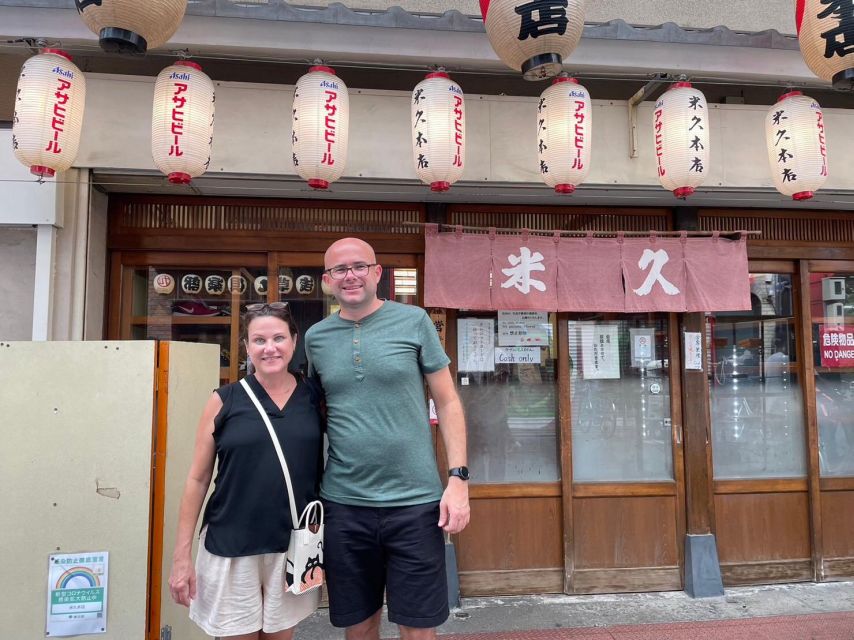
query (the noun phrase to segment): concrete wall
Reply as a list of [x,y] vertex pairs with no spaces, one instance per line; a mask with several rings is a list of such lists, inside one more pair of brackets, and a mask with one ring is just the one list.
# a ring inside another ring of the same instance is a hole
[[36,224],[49,224],[62,225],[61,217],[57,218],[56,200],[57,181],[52,179],[39,183],[33,175],[16,159],[12,150],[12,133],[10,129],[2,129],[0,133],[0,175],[4,179],[0,201],[0,225],[7,224],[23,225]]
[[0,303],[0,340],[10,341],[17,340],[30,340],[32,333],[33,303],[36,251],[36,229],[29,228],[0,227]]
[[[794,14],[794,2],[790,0],[768,0],[764,2],[750,2],[743,0],[716,0],[712,2],[703,2],[695,0],[588,0],[586,14],[587,22],[604,22],[615,19],[622,19],[631,24],[640,25],[655,25],[672,21],[684,27],[705,28],[723,25],[737,31],[759,31],[770,29],[789,34],[795,33]],[[346,0],[344,4],[353,9],[385,9],[397,5],[411,12],[428,13],[440,13],[453,9],[469,15],[480,15],[479,0],[397,0],[392,2],[380,0]],[[336,0],[303,0],[292,4],[303,4],[309,6],[327,6]]]
[[[295,174],[290,154],[292,86],[218,82],[216,123],[212,161],[208,174]],[[150,153],[150,130],[153,83],[152,78],[93,75],[89,79],[86,117],[78,165],[95,168],[155,170]],[[475,183],[526,183],[541,185],[536,154],[536,98],[467,95],[467,162],[463,180]],[[346,177],[416,181],[411,154],[409,93],[350,89],[350,143]],[[764,119],[768,106],[710,105],[712,136],[712,158],[705,186],[728,188],[773,188],[765,147]],[[628,104],[621,101],[594,101],[593,159],[587,185],[658,186],[652,131],[652,101],[639,107],[639,158],[629,158]],[[826,189],[854,190],[854,176],[846,167],[854,166],[854,147],[850,143],[854,125],[854,110],[825,110],[830,171]]]

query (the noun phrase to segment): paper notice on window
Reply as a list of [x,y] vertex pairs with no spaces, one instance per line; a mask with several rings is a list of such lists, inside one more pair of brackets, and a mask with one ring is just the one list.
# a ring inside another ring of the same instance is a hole
[[686,371],[703,371],[702,352],[702,334],[698,332],[684,332],[684,358],[685,362],[684,367]]
[[107,622],[108,568],[109,554],[105,551],[72,554],[53,554],[49,555],[46,636],[59,637],[106,633]]
[[541,347],[497,347],[495,350],[495,364],[541,364]]
[[551,325],[548,320],[548,313],[531,311],[498,311],[498,323],[499,345],[503,347],[548,346],[550,342]]
[[466,318],[457,320],[457,340],[458,372],[495,372],[495,321],[491,319]]
[[613,324],[604,324],[600,325],[579,323],[581,332],[582,360],[582,371],[584,379],[620,379],[619,339],[619,325]]
[[641,328],[639,329],[630,329],[632,366],[639,368],[648,366],[651,361],[655,359],[655,330],[651,328]]

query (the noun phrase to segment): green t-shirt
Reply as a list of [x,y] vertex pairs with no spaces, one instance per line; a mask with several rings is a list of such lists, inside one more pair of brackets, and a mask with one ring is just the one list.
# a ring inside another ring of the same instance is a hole
[[377,311],[358,321],[346,320],[335,314],[312,326],[306,333],[305,342],[310,374],[317,375],[325,391],[328,410],[328,458],[321,486],[321,497],[339,503],[360,506],[407,506],[427,503],[441,499],[442,486],[438,476],[422,376],[443,369],[450,362],[442,347],[434,326],[423,309],[386,300]]

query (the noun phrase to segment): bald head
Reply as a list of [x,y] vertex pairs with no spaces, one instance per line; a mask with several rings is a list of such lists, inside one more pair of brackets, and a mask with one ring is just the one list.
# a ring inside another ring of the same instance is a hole
[[363,262],[368,264],[372,264],[376,263],[376,257],[373,248],[366,242],[357,238],[350,237],[341,239],[333,243],[327,250],[324,257],[325,268],[327,269],[340,264],[351,264],[355,262]]

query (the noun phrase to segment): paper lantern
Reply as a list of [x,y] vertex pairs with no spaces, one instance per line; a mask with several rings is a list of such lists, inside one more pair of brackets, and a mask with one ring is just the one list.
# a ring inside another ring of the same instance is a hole
[[181,23],[187,6],[187,0],[75,0],[76,8],[89,29],[99,36],[101,48],[109,52],[132,53],[142,53],[165,44],[177,30]]
[[589,172],[592,147],[592,107],[589,92],[573,78],[559,77],[541,94],[537,110],[537,130],[539,169],[543,181],[558,193],[570,194],[583,182]]
[[326,189],[343,174],[347,162],[349,117],[349,99],[347,87],[335,74],[333,69],[323,66],[313,66],[297,83],[294,95],[292,140],[293,160],[297,173],[314,189]]
[[170,274],[164,273],[160,273],[155,276],[153,283],[153,287],[156,293],[163,295],[171,294],[175,288],[175,279]]
[[653,131],[659,181],[663,187],[671,191],[679,198],[688,198],[704,181],[709,168],[710,148],[710,126],[708,105],[702,92],[693,88],[689,82],[677,82],[660,97],[655,106],[653,117]]
[[266,296],[268,292],[268,276],[260,276],[254,279],[253,287],[256,293],[261,296]]
[[198,274],[185,274],[181,280],[181,288],[184,293],[192,295],[199,294],[202,289],[203,280]]
[[481,11],[486,31],[492,47],[503,62],[510,67],[523,73],[523,77],[528,80],[538,80],[555,76],[561,72],[563,63],[577,46],[582,34],[584,23],[585,0],[564,0],[560,2],[539,0],[480,0]]
[[223,276],[214,274],[215,275],[210,275],[205,278],[205,290],[210,295],[222,295],[225,290],[225,279]]
[[33,174],[42,177],[53,177],[57,171],[66,171],[74,163],[79,147],[85,103],[86,89],[85,77],[65,52],[54,49],[44,49],[41,53],[27,60],[22,67],[18,82],[13,121],[12,138],[14,154],[21,163],[29,167]]
[[246,279],[242,276],[230,276],[228,279],[228,291],[233,294],[235,293],[244,294],[247,288],[247,283]]
[[192,178],[203,175],[210,163],[214,121],[214,85],[210,78],[202,72],[199,65],[190,61],[179,61],[159,73],[155,85],[152,120],[152,154],[155,165],[175,184],[188,184]]
[[425,79],[416,86],[413,92],[411,107],[413,153],[416,175],[435,192],[445,192],[462,176],[465,160],[465,108],[463,91],[444,71],[427,74]]
[[280,274],[278,277],[278,285],[280,294],[289,294],[293,287],[293,277],[289,275],[285,274]]
[[766,117],[766,137],[769,163],[775,185],[778,191],[797,200],[809,200],[827,179],[828,170],[825,125],[821,107],[815,100],[796,90],[783,95],[775,105],[771,107]]
[[309,295],[313,294],[315,286],[315,279],[310,275],[305,274],[297,277],[295,281],[295,285],[297,292],[301,295]]
[[843,2],[828,0],[796,0],[796,22],[800,48],[805,61],[811,70],[819,77],[833,83],[835,89],[854,90],[854,2],[847,0]]

